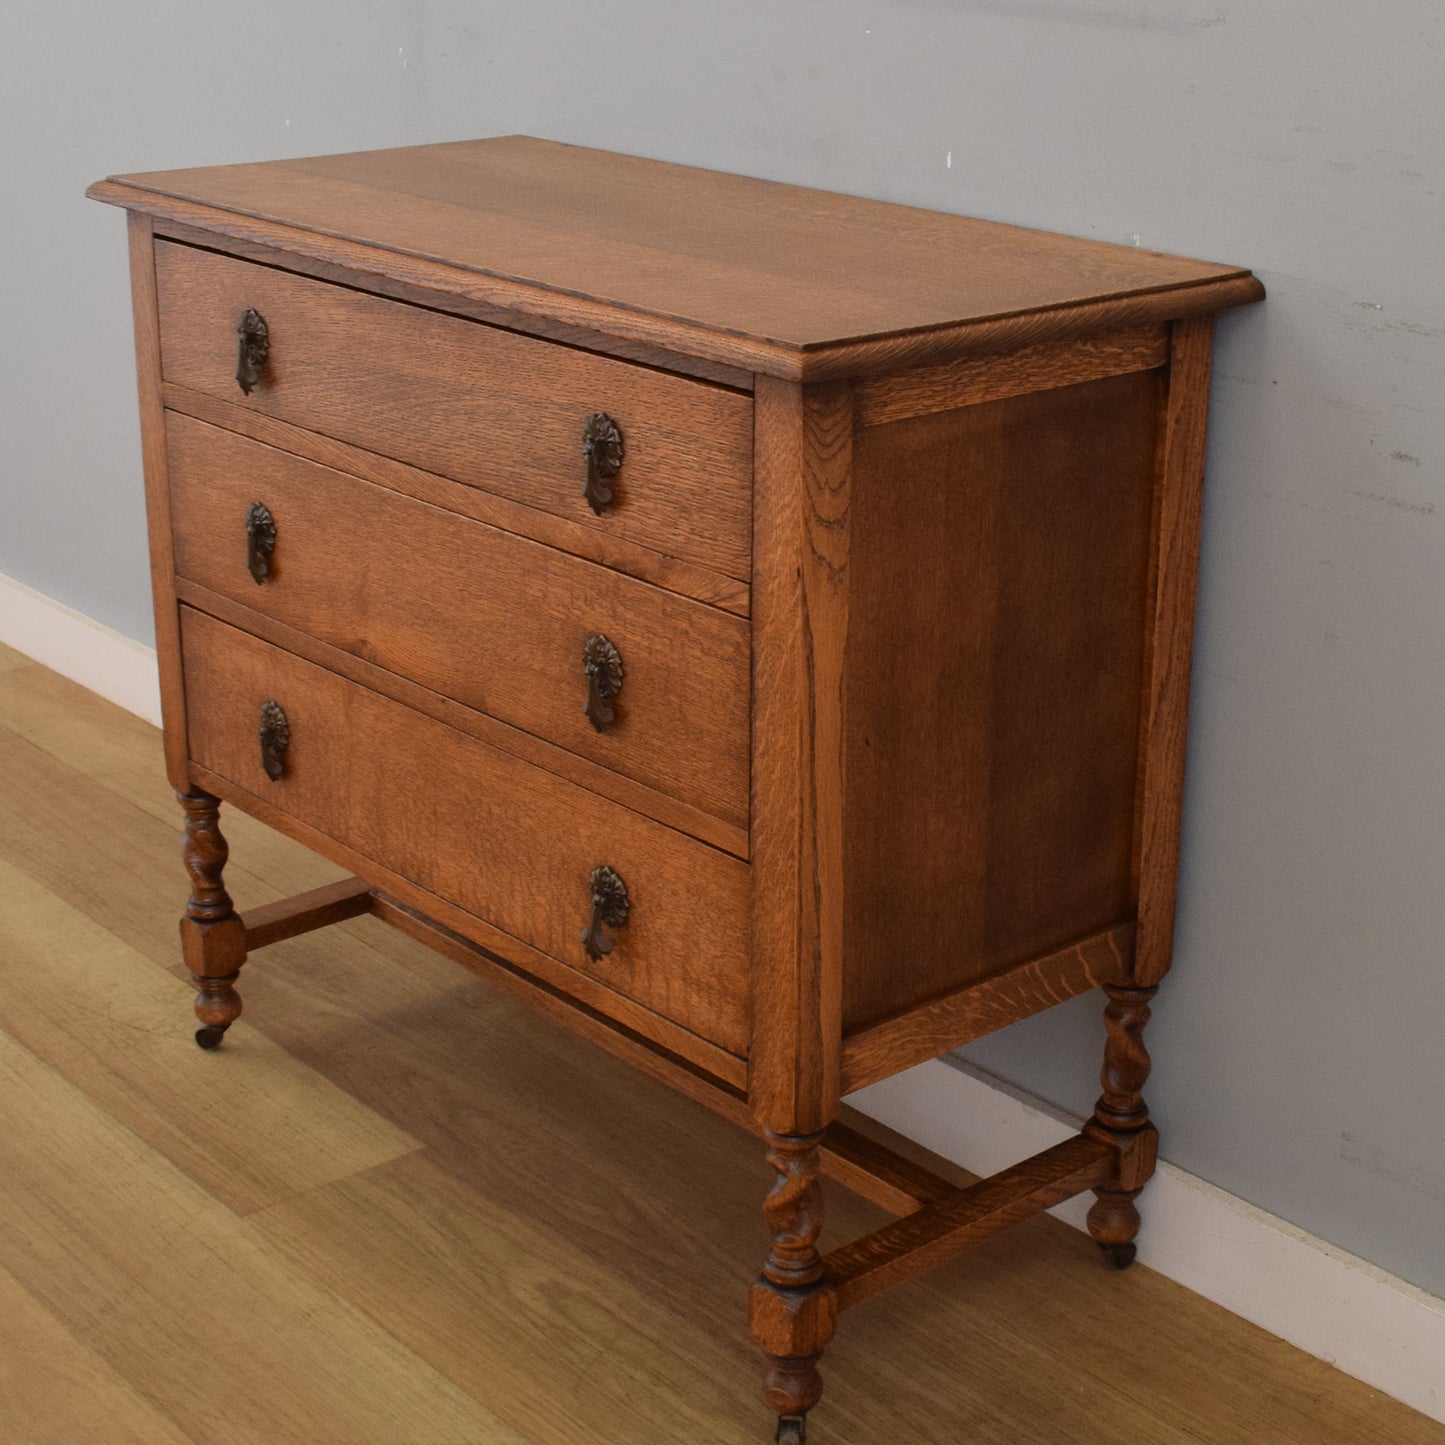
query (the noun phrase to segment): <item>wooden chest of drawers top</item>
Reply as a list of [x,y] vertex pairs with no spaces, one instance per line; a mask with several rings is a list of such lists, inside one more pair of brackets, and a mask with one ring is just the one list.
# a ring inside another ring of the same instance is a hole
[[1258,282],[1244,269],[517,136],[298,160],[116,177],[92,187],[88,194],[174,221],[199,225],[231,242],[280,247],[302,263],[346,267],[376,290],[416,286],[473,306],[472,314],[539,329],[575,328],[671,352],[677,364],[713,362],[754,373],[804,380],[871,374],[1143,322],[1212,312],[1259,297]]

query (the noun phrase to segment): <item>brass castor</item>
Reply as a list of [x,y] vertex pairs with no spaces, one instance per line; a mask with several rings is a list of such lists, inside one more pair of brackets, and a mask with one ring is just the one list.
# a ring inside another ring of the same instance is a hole
[[775,1439],[778,1445],[805,1445],[806,1437],[806,1416],[801,1414],[790,1414],[779,1417]]
[[215,1050],[220,1044],[225,1033],[225,1028],[205,1025],[195,1031],[195,1041],[200,1048],[208,1050]]
[[1113,1269],[1121,1271],[1130,1267],[1135,1261],[1137,1249],[1133,1242],[1119,1244],[1101,1244],[1100,1248],[1107,1262]]

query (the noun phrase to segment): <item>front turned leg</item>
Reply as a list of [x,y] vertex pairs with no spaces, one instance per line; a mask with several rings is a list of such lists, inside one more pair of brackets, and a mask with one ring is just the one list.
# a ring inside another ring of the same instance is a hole
[[1133,1263],[1141,1220],[1135,1201],[1155,1169],[1157,1131],[1151,1122],[1142,1094],[1151,1070],[1151,1060],[1142,1036],[1151,1015],[1150,1003],[1158,987],[1104,986],[1109,1000],[1105,1013],[1108,1034],[1102,1076],[1103,1091],[1087,1131],[1107,1138],[1120,1147],[1120,1172],[1111,1187],[1095,1189],[1097,1199],[1087,1215],[1088,1228],[1112,1267],[1123,1270]]
[[242,1012],[242,1002],[234,986],[246,957],[245,930],[221,879],[228,856],[228,845],[218,826],[219,800],[208,793],[198,790],[176,795],[184,811],[183,859],[191,881],[191,892],[180,927],[183,956],[198,988],[194,1011],[202,1026],[194,1034],[199,1047],[216,1049],[226,1030]]
[[786,1135],[768,1132],[768,1161],[777,1176],[763,1206],[772,1241],[760,1278],[750,1293],[750,1328],[769,1361],[764,1380],[764,1399],[779,1417],[776,1438],[785,1445],[804,1445],[807,1413],[821,1398],[823,1383],[817,1365],[836,1325],[836,1295],[824,1275],[824,1263],[816,1245],[823,1223],[823,1195],[819,1177],[819,1146],[824,1134]]

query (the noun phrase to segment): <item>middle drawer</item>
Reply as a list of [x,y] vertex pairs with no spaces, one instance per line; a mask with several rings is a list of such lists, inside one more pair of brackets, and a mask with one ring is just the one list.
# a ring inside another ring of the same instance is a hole
[[[322,641],[742,828],[747,826],[748,770],[749,626],[740,618],[177,413],[167,413],[167,450],[177,573],[184,578]],[[620,674],[621,688],[608,698],[604,694]]]

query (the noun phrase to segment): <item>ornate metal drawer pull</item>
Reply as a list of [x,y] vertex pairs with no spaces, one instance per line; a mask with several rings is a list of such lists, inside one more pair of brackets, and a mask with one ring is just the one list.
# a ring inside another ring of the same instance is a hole
[[274,781],[279,780],[285,772],[285,755],[289,747],[290,735],[289,721],[280,705],[272,699],[262,703],[260,711],[259,737],[262,765],[268,777]]
[[610,705],[623,688],[624,668],[619,652],[607,637],[601,634],[595,634],[588,638],[583,648],[583,661],[588,687],[588,694],[583,710],[595,730],[602,732],[616,720],[616,710]]
[[583,430],[583,451],[587,466],[587,478],[582,494],[596,514],[600,515],[615,501],[611,482],[621,468],[624,458],[624,444],[622,435],[614,420],[603,412],[589,416]]
[[627,923],[630,911],[630,900],[626,886],[621,877],[609,866],[601,865],[593,869],[590,877],[591,899],[591,913],[588,925],[581,935],[581,941],[587,954],[594,962],[602,960],[613,951],[615,940],[605,931],[619,929]]
[[247,566],[251,576],[258,585],[264,583],[271,574],[270,558],[276,546],[276,526],[273,516],[263,503],[253,502],[248,509],[245,526],[247,541]]
[[236,380],[243,393],[248,395],[259,382],[269,354],[269,334],[267,324],[254,308],[246,308],[237,325],[239,340]]

